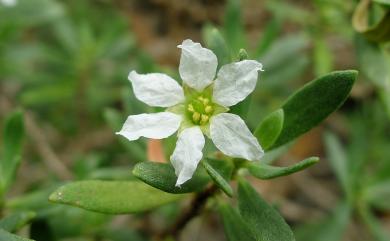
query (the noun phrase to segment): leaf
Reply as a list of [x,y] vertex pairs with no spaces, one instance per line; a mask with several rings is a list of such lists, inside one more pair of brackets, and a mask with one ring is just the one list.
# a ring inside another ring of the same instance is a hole
[[283,109],[278,109],[269,115],[259,124],[254,133],[254,135],[259,141],[259,142],[264,150],[267,150],[277,139],[283,127],[284,118],[284,114]]
[[249,163],[248,165],[248,169],[251,174],[256,177],[262,179],[270,179],[291,174],[302,170],[307,168],[315,164],[319,161],[319,157],[311,157],[304,160],[293,165],[287,167],[283,167],[273,166],[265,164],[259,163]]
[[238,53],[240,49],[246,46],[245,40],[244,27],[242,23],[241,16],[241,0],[228,0],[227,2],[225,15],[224,20],[224,32],[225,38],[233,52],[234,53]]
[[336,207],[332,212],[332,214],[319,222],[307,224],[299,227],[295,232],[297,240],[302,241],[323,241],[338,240],[342,240],[343,235],[346,231],[347,226],[350,220],[351,214],[351,208],[347,202],[343,202]]
[[222,66],[226,64],[231,62],[231,54],[228,48],[227,44],[225,40],[221,34],[218,29],[213,26],[209,25],[206,25],[203,29],[203,38],[205,42],[207,48],[208,48],[214,52],[217,57],[218,61],[218,69]]
[[325,36],[320,36],[316,38],[315,37],[314,46],[314,71],[315,75],[323,75],[333,70],[333,57],[332,52],[328,44],[325,40]]
[[304,85],[302,88],[289,97],[282,107],[284,114],[284,118],[283,127],[280,134],[275,142],[270,148],[275,148],[285,144],[308,131],[317,125],[329,115],[336,110],[343,104],[352,88],[354,82],[357,76],[357,71],[351,70],[347,70],[345,71],[336,71],[321,77]]
[[[203,166],[206,170],[207,172],[213,180],[217,185],[219,187],[229,196],[232,197],[233,195],[233,191],[227,180],[225,179],[219,171],[219,170],[214,168],[213,165],[209,164],[207,160],[208,159],[205,159],[201,161],[201,162]],[[222,163],[225,161],[217,161]]]
[[379,42],[387,42],[390,37],[390,9],[383,10],[386,11],[381,15],[379,20],[372,24],[369,23],[369,20],[376,16],[370,16],[372,11],[369,10],[374,7],[370,0],[361,0],[355,10],[353,16],[352,20],[353,26],[355,30],[363,34],[368,39],[372,41]]
[[174,195],[166,193],[137,181],[107,181],[89,180],[87,181],[79,181],[70,183],[58,188],[55,192],[50,195],[49,200],[56,203],[65,204],[82,208],[87,210],[110,214],[115,214],[136,213],[146,211],[157,207],[177,200],[183,197],[182,195]]
[[24,136],[24,132],[23,115],[20,111],[16,111],[11,114],[7,119],[5,123],[3,138],[4,145],[3,148],[3,154],[0,163],[0,189],[5,189],[2,191],[6,191],[6,190],[12,182],[14,178],[16,170],[20,163],[21,159],[21,154],[22,144]]
[[325,145],[328,158],[331,165],[343,189],[349,198],[350,192],[350,177],[349,172],[351,171],[348,165],[348,161],[345,153],[343,149],[341,144],[335,135],[328,132],[325,135]]
[[10,233],[4,230],[0,229],[0,241],[33,241],[33,240],[21,237]]
[[223,223],[226,236],[228,241],[255,241],[255,239],[252,235],[251,231],[247,225],[243,220],[242,218],[235,209],[230,206],[226,204],[220,204],[219,207],[219,212],[221,216]]
[[185,193],[201,191],[206,185],[210,180],[208,176],[203,169],[198,169],[192,178],[179,187],[175,186],[177,178],[174,168],[169,164],[164,163],[146,162],[141,162],[136,165],[133,170],[133,174],[138,178],[144,182],[154,187],[169,193]]
[[384,210],[390,210],[390,201],[389,203],[390,197],[390,180],[386,180],[371,185],[367,187],[366,188],[364,192],[368,202],[375,207]]
[[293,233],[288,225],[278,212],[266,203],[253,188],[244,180],[239,180],[238,189],[238,201],[240,213],[243,219],[248,225],[251,230],[255,236],[256,240],[267,241],[294,241],[295,239]]
[[17,231],[32,220],[36,215],[34,212],[30,212],[26,211],[27,212],[21,212],[15,213],[0,220],[0,229],[2,229],[9,232],[15,232]]
[[390,6],[390,0],[372,0],[377,3],[382,4],[389,6]]
[[273,42],[277,37],[277,36],[281,31],[282,23],[281,19],[277,17],[274,18],[273,18],[267,23],[265,27],[257,48],[256,53],[256,58],[260,57],[262,55],[266,52]]

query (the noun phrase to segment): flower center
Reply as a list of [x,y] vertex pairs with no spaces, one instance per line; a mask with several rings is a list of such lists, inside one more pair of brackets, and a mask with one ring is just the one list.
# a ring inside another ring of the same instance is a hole
[[213,103],[211,102],[209,98],[200,95],[190,101],[187,105],[187,106],[186,110],[189,117],[194,124],[199,125],[203,125],[207,124],[210,118],[214,111]]

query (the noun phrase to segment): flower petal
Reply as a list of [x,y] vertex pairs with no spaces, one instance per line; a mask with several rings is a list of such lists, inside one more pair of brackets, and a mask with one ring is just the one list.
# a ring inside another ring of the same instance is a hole
[[231,157],[242,158],[253,161],[258,160],[263,156],[264,152],[259,144],[257,140],[252,134],[242,119],[237,115],[232,114],[228,113],[223,113],[215,116],[211,118],[210,125],[210,132],[211,138],[217,148],[226,155]]
[[258,77],[258,71],[262,69],[262,64],[254,60],[245,60],[233,63],[222,66],[217,75],[217,79],[215,81],[213,95],[213,101],[223,106],[227,107],[232,106],[245,99],[255,88]]
[[132,84],[135,95],[140,101],[142,101],[150,106],[167,107],[173,106],[184,101],[184,93],[182,87],[173,79],[167,75],[159,73],[143,74],[139,74],[135,71],[130,71],[128,78]]
[[182,45],[178,45],[182,50],[179,68],[179,72],[181,77],[186,84],[191,87],[199,91],[203,90],[207,86],[211,84],[215,76],[216,71],[218,63],[216,55],[210,50],[202,47],[199,43],[196,43],[188,39],[183,41]]
[[185,129],[179,134],[175,149],[173,153],[170,158],[171,162],[175,169],[176,176],[178,177],[176,184],[176,186],[179,186],[188,180],[192,177],[196,169],[199,162],[203,157],[202,150],[205,144],[205,140],[203,135],[199,127],[195,126],[190,128]]
[[158,113],[146,114],[130,115],[127,119],[120,131],[116,133],[123,136],[131,141],[139,139],[141,136],[149,138],[158,139],[166,138],[172,134],[177,131],[180,125],[182,117],[179,115],[168,112],[160,112]]

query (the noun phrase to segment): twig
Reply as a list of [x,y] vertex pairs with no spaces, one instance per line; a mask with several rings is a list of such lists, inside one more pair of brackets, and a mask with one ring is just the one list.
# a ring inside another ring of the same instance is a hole
[[38,151],[41,156],[43,161],[47,167],[53,171],[60,179],[67,180],[72,179],[73,175],[58,157],[52,149],[50,145],[43,134],[43,132],[36,123],[31,113],[27,112],[25,115],[25,120],[26,130],[28,134],[33,141]]
[[198,215],[206,203],[209,197],[210,197],[218,190],[216,186],[214,185],[207,188],[207,189],[202,192],[198,193],[191,202],[188,209],[183,212],[173,224],[173,225],[164,230],[159,234],[156,236],[155,240],[163,240],[168,237],[172,237],[175,239],[173,240],[178,240],[178,237],[180,233],[183,229],[192,219]]

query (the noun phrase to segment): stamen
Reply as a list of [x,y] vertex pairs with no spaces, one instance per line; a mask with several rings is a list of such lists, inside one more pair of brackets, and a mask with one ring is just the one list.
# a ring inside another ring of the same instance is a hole
[[208,98],[204,98],[203,100],[203,104],[206,106],[210,101]]
[[191,104],[189,104],[187,110],[191,112],[194,112],[195,111],[193,105]]
[[194,112],[192,116],[192,118],[194,122],[198,122],[200,120],[201,116],[201,114],[197,112]]
[[207,123],[209,119],[209,116],[203,114],[202,113],[201,118],[200,124],[202,125]]
[[205,107],[205,113],[207,114],[211,114],[209,113],[213,112],[213,110],[212,106],[208,105]]

